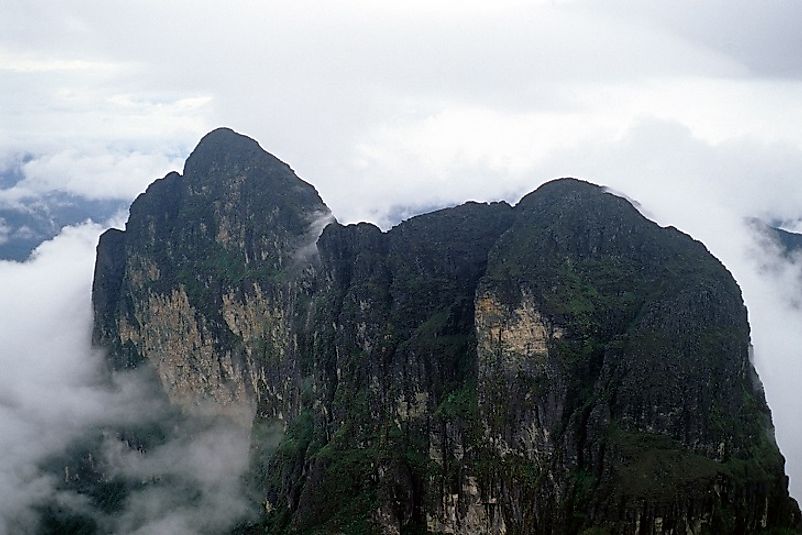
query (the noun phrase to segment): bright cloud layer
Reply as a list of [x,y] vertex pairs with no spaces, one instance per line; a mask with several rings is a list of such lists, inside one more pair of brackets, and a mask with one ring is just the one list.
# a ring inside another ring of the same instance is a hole
[[131,477],[138,481],[154,480],[179,481],[175,486],[154,484],[132,491],[119,515],[111,518],[86,503],[77,494],[61,488],[60,480],[68,475],[42,469],[49,456],[62,454],[68,446],[96,432],[97,426],[159,422],[165,410],[138,377],[121,375],[110,385],[105,377],[101,354],[90,347],[91,321],[90,292],[94,249],[103,226],[89,223],[75,227],[66,227],[58,237],[41,245],[26,263],[0,262],[0,309],[7,311],[0,334],[0,431],[0,535],[35,532],[41,505],[54,502],[66,510],[78,511],[94,519],[103,533],[148,533],[195,534],[209,528],[223,531],[250,513],[240,479],[248,460],[248,431],[224,422],[191,419],[180,426],[170,426],[166,441],[145,454],[110,434],[102,446],[104,477]]

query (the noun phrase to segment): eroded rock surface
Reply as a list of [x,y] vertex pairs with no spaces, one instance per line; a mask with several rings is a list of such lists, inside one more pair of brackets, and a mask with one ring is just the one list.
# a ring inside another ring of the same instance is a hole
[[[696,240],[644,219],[628,202],[582,180],[564,179],[547,183],[515,205],[470,203],[412,218],[385,232],[370,224],[338,225],[313,188],[251,140],[223,128],[204,137],[183,170],[156,182],[134,203],[125,231],[109,230],[100,240],[94,286],[95,342],[108,348],[112,367],[151,366],[168,398],[186,410],[213,410],[252,424],[252,481],[264,518],[240,531],[279,533],[451,533],[455,534],[602,533],[757,533],[764,529],[798,529],[800,512],[788,493],[783,460],[773,440],[770,415],[748,357],[749,328],[739,288],[727,270]],[[283,427],[284,439],[276,450],[260,447],[264,428]]]

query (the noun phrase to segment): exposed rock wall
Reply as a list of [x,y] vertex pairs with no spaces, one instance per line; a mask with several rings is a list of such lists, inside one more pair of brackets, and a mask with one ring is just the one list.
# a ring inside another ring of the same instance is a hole
[[298,254],[315,242],[324,222],[334,220],[313,187],[298,179],[287,165],[264,152],[256,142],[222,128],[206,136],[187,161],[183,174],[172,173],[151,185],[132,205],[125,231],[110,230],[100,238],[94,288],[95,342],[111,348],[110,357],[113,367],[151,366],[171,401],[186,409],[235,414],[245,424],[250,425],[260,394],[275,401],[271,415],[283,417],[297,411],[297,372],[294,362],[292,325],[296,299],[304,293],[304,282],[315,270],[315,257],[299,258]]
[[[587,183],[570,179],[549,182],[516,205],[472,203],[412,218],[385,233],[370,224],[337,225],[314,189],[252,141],[225,129],[208,134],[190,157],[181,176],[174,173],[155,183],[134,203],[125,232],[111,230],[100,239],[94,289],[95,341],[109,348],[112,367],[150,366],[170,399],[186,409],[208,408],[253,422],[253,483],[265,517],[248,529],[273,533],[576,533],[594,529],[602,533],[749,533],[798,526],[800,512],[788,495],[782,459],[774,443],[769,412],[748,357],[749,329],[740,291],[728,271],[694,239],[644,219],[628,202]],[[277,424],[285,429],[284,440],[275,451],[259,447],[262,431]]]

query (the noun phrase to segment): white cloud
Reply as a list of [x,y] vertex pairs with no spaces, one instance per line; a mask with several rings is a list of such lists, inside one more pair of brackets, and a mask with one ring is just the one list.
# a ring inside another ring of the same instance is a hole
[[[34,532],[37,518],[35,507],[54,499],[94,515],[104,532],[197,533],[207,526],[223,530],[249,513],[240,480],[248,459],[248,432],[226,423],[191,419],[179,427],[171,426],[167,441],[147,453],[129,451],[124,443],[110,435],[106,440],[105,477],[123,475],[143,480],[160,473],[165,481],[132,492],[121,514],[110,518],[89,508],[86,500],[66,491],[58,491],[56,474],[40,469],[41,463],[50,456],[60,454],[70,442],[88,435],[95,426],[158,421],[163,408],[136,376],[120,376],[113,385],[105,383],[101,353],[90,347],[91,311],[89,300],[95,246],[102,227],[91,222],[77,227],[66,227],[58,237],[41,245],[26,263],[0,261],[0,309],[7,311],[0,334],[0,369],[0,452],[0,535]],[[168,482],[179,481],[182,488],[194,489],[191,498]],[[159,526],[171,526],[170,531],[159,531]]]
[[89,60],[73,59],[61,59],[49,57],[37,57],[29,55],[16,55],[0,50],[0,71],[8,71],[24,73],[42,73],[68,71],[112,71],[121,69],[120,65]]
[[132,152],[123,153],[100,149],[91,154],[81,151],[67,149],[62,151],[35,158],[23,164],[22,169],[25,178],[11,189],[0,192],[0,197],[18,198],[22,196],[38,196],[51,191],[70,193],[91,199],[118,198],[132,199],[146,188],[149,183],[181,165],[181,160],[159,153],[147,154]]
[[0,376],[0,429],[0,448],[4,453],[0,459],[0,533],[5,533],[14,523],[29,520],[21,517],[30,505],[52,492],[52,482],[35,467],[44,455],[60,450],[80,430],[85,422],[98,418],[103,406],[97,392],[82,390],[79,386],[91,384],[98,360],[97,354],[87,350],[89,343],[89,311],[85,304],[91,281],[92,249],[100,227],[88,225],[80,228],[68,228],[60,238],[43,244],[28,263],[0,262],[0,309],[13,312],[6,315],[0,339],[3,372]]

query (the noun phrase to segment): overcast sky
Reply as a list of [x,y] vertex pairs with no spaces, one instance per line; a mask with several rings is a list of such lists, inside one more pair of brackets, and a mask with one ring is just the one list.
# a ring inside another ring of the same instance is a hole
[[23,181],[0,191],[0,206],[19,205],[56,189],[94,199],[131,199],[154,179],[178,168],[202,134],[224,124],[251,136],[316,186],[341,222],[369,220],[386,227],[401,213],[470,200],[515,200],[548,179],[574,175],[604,184],[639,201],[643,212],[660,223],[674,225],[700,239],[735,273],[749,306],[758,368],[765,382],[797,497],[802,496],[802,434],[796,425],[802,402],[797,390],[802,381],[802,289],[799,265],[777,258],[741,221],[754,216],[802,230],[802,3],[795,1],[546,1],[408,0],[404,2],[212,1],[200,0],[84,1],[0,0],[0,171],[19,168]]

